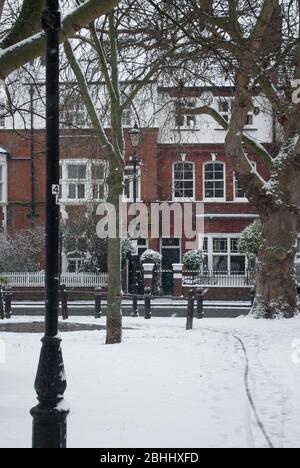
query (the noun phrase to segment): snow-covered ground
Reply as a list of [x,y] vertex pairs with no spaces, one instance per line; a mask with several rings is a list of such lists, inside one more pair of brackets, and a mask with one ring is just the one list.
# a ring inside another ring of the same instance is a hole
[[[241,338],[248,352],[250,367],[250,387],[260,420],[275,447],[282,448],[300,447],[300,316],[290,321],[255,321],[249,318],[229,319],[207,319],[196,321],[194,331],[186,332],[184,318],[153,318],[150,322],[143,319],[125,318],[124,325],[133,328],[124,331],[124,344],[109,346],[104,345],[104,331],[73,332],[63,333],[63,351],[68,380],[66,396],[71,408],[68,424],[68,447],[213,447],[256,448],[268,446],[247,399],[244,380],[245,358],[240,342],[235,337]],[[0,333],[0,447],[30,447],[31,433],[31,419],[28,411],[35,403],[33,385],[40,348],[39,334]],[[94,318],[75,318],[76,323],[94,323]],[[28,322],[28,317],[13,318],[11,322]],[[6,362],[1,353],[5,344]]]

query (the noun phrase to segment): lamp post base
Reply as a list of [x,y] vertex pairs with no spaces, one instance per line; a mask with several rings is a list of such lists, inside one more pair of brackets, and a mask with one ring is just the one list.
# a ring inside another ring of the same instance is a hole
[[39,405],[31,410],[31,415],[33,416],[32,447],[35,448],[66,448],[67,444],[67,427],[66,420],[68,413],[68,411],[53,410],[52,408],[46,408],[41,405]]
[[64,393],[66,389],[66,381],[62,354],[61,349],[61,339],[57,337],[51,337],[45,336],[42,340],[42,346],[39,364],[35,384],[35,389],[38,396],[39,404],[30,411],[33,418],[33,433],[32,448],[66,448],[66,420],[69,413],[69,410],[63,398]]

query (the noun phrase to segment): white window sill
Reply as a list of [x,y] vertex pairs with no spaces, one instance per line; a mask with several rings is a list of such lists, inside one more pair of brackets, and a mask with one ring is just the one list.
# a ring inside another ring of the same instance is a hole
[[[245,126],[244,129],[244,131],[258,131],[258,128],[254,127],[250,126],[252,127]],[[222,128],[224,127],[217,127],[213,130],[218,131],[222,131],[226,132],[229,130]]]
[[191,202],[191,203],[196,201],[195,198],[196,197],[191,198],[187,198],[181,197],[183,198],[174,198],[173,197],[172,202],[180,202],[184,203]]
[[227,203],[227,200],[224,198],[221,199],[217,198],[204,198],[203,201],[207,203]]
[[139,198],[138,197],[135,203],[133,199],[131,199],[123,198],[122,201],[124,203],[133,203],[131,204],[136,203],[140,203],[143,201]]
[[236,203],[249,203],[249,200],[246,198],[235,198],[233,201]]
[[172,132],[185,131],[185,132],[190,131],[198,131],[202,130],[198,127],[190,128],[192,127],[179,127],[171,129]]
[[59,199],[59,204],[64,205],[68,204],[70,205],[75,204],[79,204],[92,203],[90,202],[97,203],[105,202],[108,200],[100,199],[102,200],[98,199]]

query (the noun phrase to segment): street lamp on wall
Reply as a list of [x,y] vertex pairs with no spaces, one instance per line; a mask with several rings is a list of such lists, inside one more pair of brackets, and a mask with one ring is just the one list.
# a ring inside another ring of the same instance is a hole
[[136,149],[139,145],[141,137],[141,131],[137,124],[136,122],[133,128],[129,130],[129,134],[131,142],[131,144],[135,151],[136,153]]
[[134,155],[130,157],[130,160],[133,164],[133,202],[136,203],[137,201],[137,193],[138,167],[141,163],[141,162],[137,157],[136,151],[140,143],[141,135],[141,131],[135,122],[135,126],[130,130],[129,129],[129,134],[131,142],[132,147],[134,151]]
[[[140,143],[141,135],[141,131],[136,124],[129,132],[130,140],[131,140],[131,144],[134,150],[134,155],[129,159],[133,164],[133,202],[136,203],[137,201],[137,178],[138,176],[137,171],[140,161],[137,157],[136,151]],[[138,256],[137,239],[132,239],[135,243],[134,247],[134,251],[132,255],[133,261],[133,286],[132,290],[133,296],[133,307],[132,316],[137,317],[138,315],[138,304],[136,292],[137,286],[137,266]]]

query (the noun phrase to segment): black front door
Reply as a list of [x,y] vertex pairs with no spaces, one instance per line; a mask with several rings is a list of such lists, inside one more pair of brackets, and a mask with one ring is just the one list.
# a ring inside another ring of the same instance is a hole
[[161,251],[162,257],[161,280],[162,291],[164,295],[171,295],[173,292],[173,264],[180,263],[181,258],[180,257],[180,239],[162,239],[162,247]]

